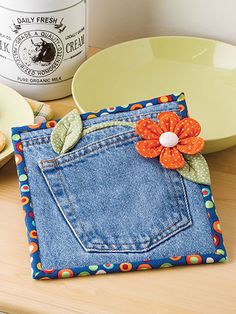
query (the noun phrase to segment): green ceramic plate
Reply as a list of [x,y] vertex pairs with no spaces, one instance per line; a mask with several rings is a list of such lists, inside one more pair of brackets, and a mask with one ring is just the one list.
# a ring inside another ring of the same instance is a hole
[[11,141],[11,127],[26,125],[34,123],[34,116],[30,106],[27,101],[14,90],[4,85],[0,84],[0,131],[4,132],[7,138],[7,143],[6,147],[0,154],[0,167],[4,165],[12,156],[13,152],[13,147]]
[[189,109],[192,117],[197,119],[202,124],[202,135],[206,141],[205,153],[217,151],[227,148],[236,144],[236,103],[235,99],[236,91],[236,47],[222,42],[204,39],[188,37],[156,37],[137,40],[117,45],[102,51],[84,63],[77,72],[74,78],[72,86],[73,96],[79,108],[82,112],[98,110],[105,107],[124,105],[141,100],[172,93],[185,92]]

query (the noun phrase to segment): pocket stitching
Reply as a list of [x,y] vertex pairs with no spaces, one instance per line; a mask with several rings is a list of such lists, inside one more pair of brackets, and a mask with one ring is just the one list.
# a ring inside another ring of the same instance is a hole
[[[22,142],[26,148],[27,147],[36,145],[47,144],[50,142],[50,135],[45,136],[32,138],[27,139],[23,140],[22,141]],[[156,112],[143,114],[136,115],[125,118],[117,118],[116,121],[129,121],[130,119],[131,123],[133,120],[134,122],[143,117],[144,118],[148,116],[151,118],[156,115],[164,111],[160,110],[157,110]],[[177,109],[170,109],[167,111],[175,112],[180,115],[180,111]],[[98,123],[94,123],[93,125],[100,124]],[[135,118],[134,120],[130,117],[134,117]],[[106,120],[108,121],[112,121],[112,119],[110,120]],[[86,130],[89,127],[85,127]]]
[[117,142],[112,143],[109,145],[108,145],[101,147],[98,148],[93,151],[86,153],[81,156],[76,156],[68,161],[60,162],[59,165],[63,165],[68,163],[69,162],[73,161],[79,158],[82,160],[80,161],[82,161],[84,157],[91,157],[93,154],[106,152],[107,149],[114,147],[120,147],[124,145],[126,144],[124,143],[130,143],[134,142],[135,144],[135,138],[136,140],[137,136],[135,136],[128,139],[121,140]]
[[[185,202],[186,208],[188,215],[188,219],[185,224],[184,224],[176,230],[173,231],[168,234],[162,238],[161,238],[157,240],[150,237],[151,241],[141,241],[138,243],[142,245],[149,242],[150,242],[154,243],[149,247],[139,250],[135,249],[136,252],[139,252],[148,251],[172,236],[176,233],[180,232],[181,230],[192,223],[191,217],[189,215],[189,208],[188,203]],[[88,240],[90,240],[92,245],[100,245],[101,247],[106,247],[107,245],[103,243],[98,243],[93,241],[92,237],[86,232],[81,224],[81,222],[79,222],[80,225],[82,230],[86,235]],[[89,248],[89,244],[85,247],[78,234],[77,233],[76,229],[71,225],[72,230],[73,230],[76,237],[82,245],[86,250],[87,251],[91,250],[93,252],[100,249],[97,249]],[[169,230],[180,222],[183,219],[179,219],[163,230],[157,234],[153,234],[153,237],[158,237],[158,235],[163,233]],[[60,177],[64,179],[61,181],[64,190],[67,197],[66,201],[68,205],[68,199],[70,202],[70,198],[68,194],[68,191],[65,184],[63,172],[62,174],[58,168],[58,172],[60,172]],[[135,243],[132,244],[128,243],[121,243],[119,244],[114,244],[117,248],[118,247],[128,245],[133,246],[131,245],[135,245]],[[105,249],[101,248],[104,252],[110,252],[113,250],[109,249]],[[125,250],[121,250],[118,252],[124,252]],[[185,199],[185,192],[183,191],[184,197]],[[127,250],[129,252],[134,252],[131,250]],[[182,186],[182,190],[184,190],[184,186]],[[180,212],[178,207],[178,212]],[[110,244],[111,247],[113,244]],[[117,252],[117,250],[114,251]]]
[[[66,201],[68,204],[68,200],[72,205],[72,202],[70,198],[70,196],[66,187],[64,176],[62,172],[58,168],[57,174],[58,180],[60,176],[61,180],[61,182],[67,198]],[[85,231],[81,223],[80,219],[78,219],[79,223],[80,226],[83,232],[87,235],[90,240],[93,240],[90,237]],[[74,230],[75,228],[71,225],[72,230],[76,231],[73,233],[77,234],[76,230]],[[79,238],[81,237],[77,236],[78,239],[81,239]],[[79,242],[83,245],[82,241]],[[64,212],[65,210],[61,207]],[[54,191],[53,194],[55,195]],[[70,208],[72,207],[70,206],[69,206]]]
[[[57,173],[60,176],[62,185],[66,195],[68,201],[66,202],[68,203],[73,207],[71,202],[70,197],[68,193],[68,190],[65,183],[65,179],[63,173],[58,169]],[[90,240],[91,240],[91,244],[96,245],[106,246],[104,243],[94,242],[92,237],[86,232],[81,224],[80,220],[78,218],[81,229],[86,235],[89,241]],[[158,237],[159,235],[164,233],[164,232],[169,230],[180,222],[181,222],[182,219],[179,219],[173,223],[169,226],[165,228],[165,229],[158,233],[154,233],[153,236],[154,237]],[[154,246],[161,241],[167,237],[173,236],[172,235],[172,234],[179,230],[179,229],[172,232],[172,233],[167,235],[167,236],[157,240],[153,239],[153,243]],[[119,245],[115,244],[114,245],[118,246],[129,245],[133,245],[129,243],[120,243]],[[139,242],[140,244],[144,244],[151,241],[147,240],[144,240],[146,241],[141,241]],[[190,220],[188,220],[184,225],[179,228],[182,228],[189,224],[190,222]],[[71,228],[75,231],[76,235],[77,233],[74,227],[72,225]],[[77,234],[77,238],[81,238],[78,236]],[[152,240],[151,237],[149,237],[151,240]],[[55,195],[54,191],[53,194]],[[135,244],[136,243],[132,244],[135,245]],[[88,247],[87,245],[86,249]]]
[[[179,219],[163,230],[158,233],[153,233],[152,237],[149,236],[150,240],[140,241],[139,244],[144,245],[145,243],[152,242],[153,244],[147,248],[140,250],[135,249],[136,252],[141,251],[149,251],[151,248],[156,246],[172,236],[176,233],[180,232],[182,230],[187,226],[192,224],[192,220],[189,211],[189,206],[186,197],[186,193],[184,184],[183,184],[181,176],[178,173],[178,177],[181,185],[180,189],[182,194],[184,198],[184,206],[187,213],[187,219],[186,223],[181,226],[176,230],[172,231],[170,229],[176,225],[184,219],[181,215],[181,211],[179,210],[179,206],[177,206],[177,211],[180,215],[180,219]],[[91,245],[100,245],[103,252],[111,252],[111,249],[104,249],[107,245],[103,243],[94,242],[91,236],[86,232],[81,224],[79,219],[79,224],[82,230],[87,237],[87,240],[90,240]],[[70,199],[66,185],[64,181],[64,176],[59,167],[55,167],[55,171],[60,173],[60,177],[63,178],[61,181],[64,190],[67,197],[66,201],[68,206],[68,200],[70,203]],[[168,172],[164,171],[165,175],[167,175],[169,181],[171,181],[174,186],[176,198],[178,200],[178,194],[174,183]],[[132,244],[128,243],[121,243],[117,244],[114,244],[117,248],[126,245],[135,246],[135,243]],[[90,250],[94,252],[95,251],[100,249],[96,248],[98,249],[89,248],[90,243],[87,243],[86,250]],[[80,241],[82,243],[78,234],[74,226],[71,226],[74,232],[78,236],[76,236]],[[171,232],[165,236],[161,238],[158,236],[167,231]],[[122,141],[123,143],[133,138],[127,139]],[[176,201],[176,205],[179,205],[179,201]],[[125,252],[122,248],[119,252]],[[108,146],[101,148],[101,149],[109,147]],[[160,239],[152,239],[155,237]],[[112,246],[113,244],[111,244],[108,246]],[[132,251],[131,249],[126,251]],[[114,143],[111,144],[114,146]],[[103,150],[106,152],[106,149]],[[120,143],[121,141],[117,142]]]
[[[186,208],[187,214],[187,218],[190,224],[192,224],[192,218],[190,213],[189,204],[187,199],[186,190],[184,183],[184,181],[182,177],[178,172],[177,174],[180,181],[181,185],[180,189],[183,194],[184,198],[184,203]],[[171,177],[168,171],[167,170],[167,174],[169,178],[172,183],[172,185],[174,188],[176,196],[177,201],[177,205],[181,205],[179,203],[178,196],[178,192],[176,188],[176,184],[175,183]],[[177,207],[178,209],[178,211],[181,215],[181,210],[180,212],[179,207]]]
[[[75,151],[70,152],[49,160],[44,160],[40,161],[40,164],[43,169],[47,169],[68,163],[75,160],[79,158],[85,157],[91,154],[93,154],[102,150],[104,150],[117,144],[128,142],[139,138],[139,136],[135,134],[134,130],[130,131],[129,131],[117,134],[87,145]],[[119,137],[126,136],[126,135],[130,135],[130,137],[129,137],[112,142],[110,145],[106,145],[106,142],[112,140],[118,139]],[[93,146],[95,146],[94,150],[91,150],[93,151],[87,153],[83,153],[84,150],[88,149]],[[69,159],[64,161],[60,161],[60,160],[66,158],[64,157],[69,157]],[[104,146],[96,148],[99,144],[105,145]],[[46,168],[45,166],[46,163]]]

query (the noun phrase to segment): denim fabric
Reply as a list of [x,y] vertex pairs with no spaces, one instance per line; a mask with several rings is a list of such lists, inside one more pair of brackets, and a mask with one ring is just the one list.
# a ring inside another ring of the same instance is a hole
[[[125,260],[136,261],[172,256],[214,252],[214,245],[201,190],[199,185],[184,179],[176,172],[167,170],[161,167],[157,159],[143,159],[135,150],[134,144],[138,139],[131,127],[118,126],[94,132],[85,136],[70,153],[58,157],[53,151],[50,144],[50,129],[40,130],[36,132],[22,133],[21,137],[24,151],[39,242],[42,265],[44,269],[72,267],[108,263],[119,263]],[[107,115],[94,119],[84,121],[85,127],[108,120],[115,120],[136,121],[145,117],[155,118],[160,111],[174,111],[179,113],[177,104],[173,102],[167,105],[155,106],[134,111]]]

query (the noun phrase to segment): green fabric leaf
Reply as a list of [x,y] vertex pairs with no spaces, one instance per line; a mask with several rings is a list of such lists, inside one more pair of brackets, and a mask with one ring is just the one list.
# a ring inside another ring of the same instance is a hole
[[184,167],[180,169],[177,169],[180,175],[191,181],[201,184],[211,185],[209,169],[206,161],[204,157],[200,154],[195,154],[197,155],[184,155],[185,160],[186,162]]
[[73,110],[59,121],[58,123],[55,127],[51,135],[51,144],[53,148],[54,151],[59,154],[63,154],[67,152],[73,148],[78,142],[82,135],[83,124],[79,113],[77,110]]

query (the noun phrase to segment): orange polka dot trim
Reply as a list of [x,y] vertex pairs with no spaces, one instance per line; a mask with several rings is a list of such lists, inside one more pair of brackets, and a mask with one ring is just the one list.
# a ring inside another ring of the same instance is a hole
[[201,131],[201,126],[197,121],[191,118],[186,118],[181,121],[177,114],[172,112],[164,112],[157,115],[158,123],[150,119],[144,119],[139,121],[136,125],[136,133],[143,139],[136,144],[136,149],[141,156],[147,158],[155,158],[159,156],[161,165],[166,168],[171,169],[179,169],[184,167],[185,161],[183,154],[192,155],[198,154],[204,148],[204,140],[198,136]]

